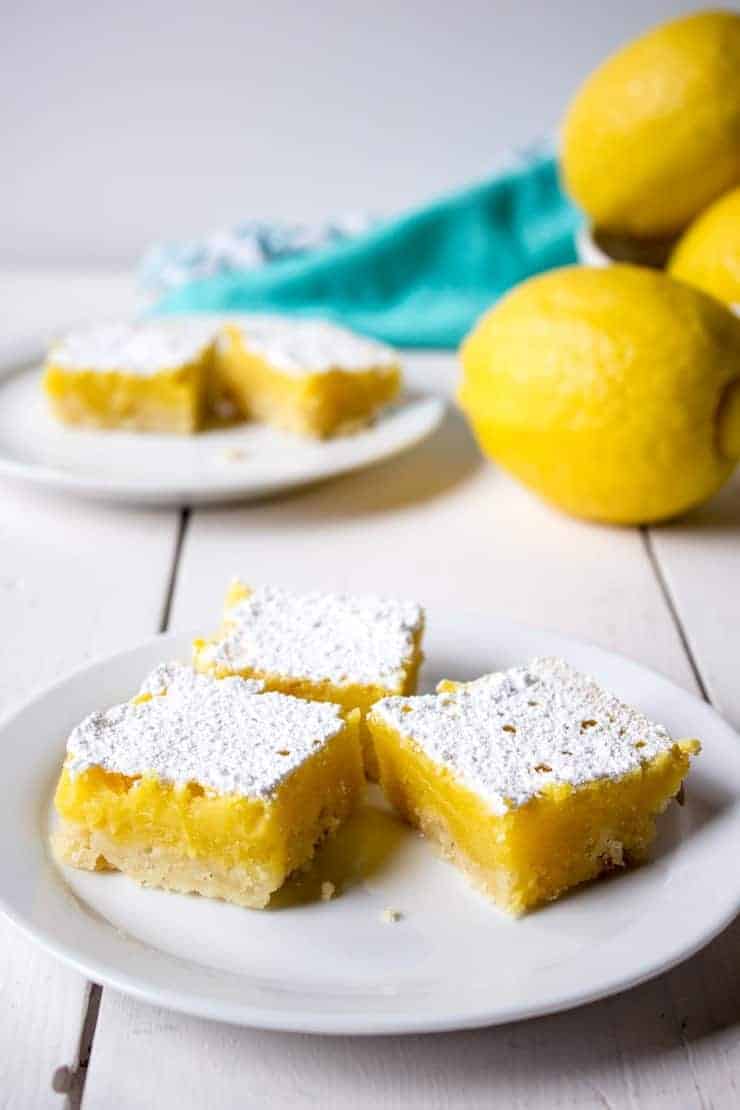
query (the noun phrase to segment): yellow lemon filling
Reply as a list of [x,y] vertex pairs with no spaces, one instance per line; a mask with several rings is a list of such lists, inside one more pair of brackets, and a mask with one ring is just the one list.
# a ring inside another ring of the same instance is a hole
[[398,365],[369,366],[366,370],[348,370],[338,366],[298,374],[284,371],[267,356],[250,348],[249,333],[237,325],[226,325],[216,358],[215,379],[217,392],[232,402],[244,418],[267,423],[294,433],[321,438],[349,431],[368,422],[376,412],[399,393],[401,379]]
[[118,372],[99,372],[95,370],[71,370],[53,363],[48,364],[44,376],[44,388],[56,417],[64,423],[99,428],[117,428],[147,432],[188,434],[200,429],[204,418],[205,378],[207,360],[205,356],[196,362],[173,370],[145,377]]

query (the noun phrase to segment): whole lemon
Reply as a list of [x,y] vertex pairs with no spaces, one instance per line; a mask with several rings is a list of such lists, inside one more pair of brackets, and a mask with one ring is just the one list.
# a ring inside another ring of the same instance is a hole
[[722,197],[696,219],[682,237],[673,252],[669,261],[669,271],[675,278],[687,282],[740,309],[740,186]]
[[484,451],[540,495],[574,515],[615,523],[645,523],[671,517],[708,498],[727,479],[740,452],[740,320],[714,299],[659,272],[629,265],[615,265],[608,268],[569,267],[538,276],[517,287],[485,315],[461,346],[463,377],[458,396]]
[[710,202],[740,181],[740,14],[728,11],[707,11],[681,18],[654,29],[613,55],[587,79],[570,106],[564,124],[562,165],[565,187],[599,228],[638,237],[661,237],[678,233]]

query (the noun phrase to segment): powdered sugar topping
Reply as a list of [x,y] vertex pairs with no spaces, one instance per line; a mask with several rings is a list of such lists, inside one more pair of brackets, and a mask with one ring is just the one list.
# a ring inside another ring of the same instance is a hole
[[165,782],[179,785],[192,782],[219,793],[264,798],[272,796],[283,780],[341,731],[345,724],[339,707],[330,703],[311,702],[276,693],[260,693],[261,684],[234,677],[219,680],[195,673],[190,667],[172,664],[157,668],[146,679],[141,690],[155,695],[145,701],[119,704],[106,711],[92,714],[73,730],[67,742],[67,771],[74,776],[95,766],[132,777],[152,775]]
[[[194,694],[199,690],[206,692],[214,680],[210,676],[199,674],[190,666],[177,661],[171,661],[157,665],[146,677],[139,690],[139,695],[146,694],[156,695],[171,694],[183,689]],[[261,693],[264,689],[264,683],[256,679],[242,679],[245,689],[252,693]]]
[[430,758],[448,769],[474,791],[484,796],[494,812],[500,814],[529,802],[547,784],[566,783],[574,786],[602,778],[617,778],[640,767],[641,763],[670,748],[674,742],[664,727],[654,723],[559,658],[539,658],[525,666],[490,675],[446,692],[411,698],[389,697],[375,704],[373,714],[416,743]]
[[373,369],[394,369],[399,367],[398,353],[385,345],[319,319],[290,319],[285,317],[264,315],[236,317],[231,321],[240,328],[245,346],[280,371],[298,376],[305,374],[324,373],[334,369],[357,372]]
[[70,332],[53,346],[47,362],[72,370],[88,370],[148,376],[178,367],[194,360],[213,342],[226,343],[224,327],[228,324],[237,328],[247,349],[263,358],[277,370],[296,376],[328,372],[335,369],[356,372],[378,369],[396,370],[399,366],[398,354],[390,347],[319,319],[296,319],[278,315],[222,314],[204,314],[187,316],[173,316],[142,322],[112,322]]
[[225,635],[203,649],[201,659],[223,671],[254,671],[264,675],[277,675],[339,685],[379,686],[385,689],[401,689],[406,668],[411,661],[415,637],[423,626],[423,611],[418,604],[371,596],[311,593],[300,595],[273,586],[261,586],[227,611]]
[[174,370],[197,359],[216,338],[217,330],[213,322],[195,316],[144,323],[108,323],[70,333],[51,349],[47,362],[71,370],[88,370],[102,372],[119,372],[143,377]]

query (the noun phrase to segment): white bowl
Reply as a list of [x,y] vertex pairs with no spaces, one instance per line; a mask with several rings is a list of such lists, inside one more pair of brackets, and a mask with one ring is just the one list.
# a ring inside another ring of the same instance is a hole
[[[578,259],[581,264],[601,268],[608,266],[621,259],[612,258],[597,242],[589,225],[583,224],[576,233],[576,246]],[[740,316],[740,303],[728,304],[728,306],[735,315]]]
[[589,225],[584,224],[578,231],[576,239],[579,260],[585,265],[602,267],[610,265],[615,262],[624,262],[656,269],[664,268],[678,237],[659,239],[640,239],[615,233],[604,232],[598,233]]
[[576,236],[576,248],[579,261],[584,265],[600,267],[610,266],[614,260],[595,242],[590,225],[584,223],[578,230]]

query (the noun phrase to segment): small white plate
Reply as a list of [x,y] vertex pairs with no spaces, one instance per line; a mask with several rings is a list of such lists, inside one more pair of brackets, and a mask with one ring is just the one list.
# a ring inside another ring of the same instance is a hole
[[40,351],[32,358],[0,352],[0,474],[92,499],[151,505],[190,505],[256,499],[367,467],[407,450],[431,435],[442,421],[445,405],[439,397],[412,392],[383,412],[371,426],[354,434],[321,442],[305,439],[252,423],[182,437],[112,431],[104,432],[66,427],[53,419],[41,388]]
[[[521,920],[510,920],[470,887],[457,869],[438,859],[427,844],[378,808],[369,814],[380,837],[356,849],[360,872],[332,901],[290,899],[280,908],[259,912],[192,897],[142,889],[122,875],[59,869],[48,853],[52,789],[62,761],[66,732],[88,711],[128,698],[150,666],[167,657],[187,657],[189,637],[165,636],[81,670],[46,692],[0,727],[4,780],[8,785],[0,812],[0,903],[11,920],[50,951],[94,980],[152,1003],[214,1019],[272,1029],[337,1034],[374,1034],[447,1030],[505,1022],[569,1008],[628,988],[684,960],[716,935],[740,911],[740,872],[736,862],[740,835],[740,739],[711,708],[663,678],[623,658],[547,633],[472,614],[430,613],[424,688],[444,676],[468,678],[543,653],[559,653],[590,672],[680,736],[699,736],[705,746],[690,775],[685,808],[673,804],[663,818],[650,864],[590,885]],[[391,924],[382,921],[384,908],[399,909],[402,919]],[[316,874],[330,879],[333,865],[330,852]]]

